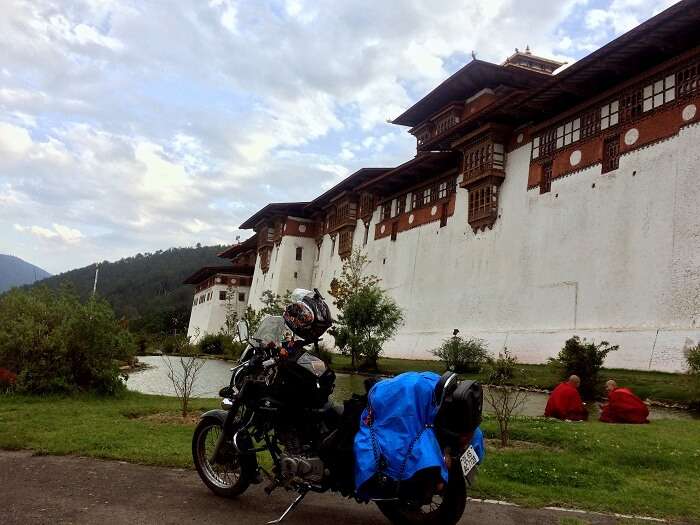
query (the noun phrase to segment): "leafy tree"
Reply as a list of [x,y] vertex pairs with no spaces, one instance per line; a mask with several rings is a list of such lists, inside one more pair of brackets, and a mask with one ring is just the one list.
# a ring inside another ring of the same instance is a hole
[[482,339],[474,338],[465,338],[458,335],[455,335],[444,340],[439,348],[435,349],[431,353],[440,359],[445,363],[447,370],[451,370],[457,373],[478,373],[489,360],[487,345]]
[[402,309],[378,285],[372,284],[361,288],[344,299],[343,307],[333,334],[337,344],[343,352],[351,356],[353,369],[357,369],[358,362],[362,358],[364,367],[376,369],[377,365],[377,360],[382,350],[382,345],[394,336],[403,321]]
[[342,310],[348,298],[358,291],[364,288],[371,287],[379,284],[380,279],[373,275],[369,275],[365,274],[366,268],[371,262],[367,256],[360,250],[353,249],[350,255],[344,260],[340,277],[331,279],[329,294],[333,297],[335,306],[340,310]]
[[598,344],[575,336],[565,342],[565,346],[559,353],[557,359],[550,359],[550,363],[559,369],[563,380],[573,374],[578,375],[581,380],[579,390],[583,398],[589,400],[594,399],[600,387],[599,372],[603,365],[605,359],[610,352],[619,349],[618,345],[611,345],[605,341]]
[[129,360],[133,354],[136,346],[131,336],[117,319],[111,307],[103,300],[92,298],[82,303],[74,292],[66,288],[51,290],[47,288],[36,288],[31,290],[14,290],[0,298],[0,367],[17,373],[17,391],[33,393],[67,393],[86,391],[108,394],[114,394],[124,388],[118,365],[119,360]]
[[283,314],[285,308],[291,301],[291,290],[286,290],[285,294],[281,295],[274,293],[269,290],[262,292],[261,301],[264,305],[260,312],[264,318],[265,315],[274,315],[278,316]]

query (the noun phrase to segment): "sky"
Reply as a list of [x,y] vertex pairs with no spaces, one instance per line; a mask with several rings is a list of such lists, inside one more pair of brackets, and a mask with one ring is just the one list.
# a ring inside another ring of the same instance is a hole
[[236,228],[266,203],[310,200],[361,167],[392,167],[415,156],[415,141],[405,128],[387,123],[470,60],[473,50],[479,59],[500,63],[518,48],[529,45],[534,53],[572,63],[674,3],[668,0],[378,0],[1,0],[0,5],[0,252],[15,255],[56,273],[98,262],[179,246],[231,244],[252,234]]

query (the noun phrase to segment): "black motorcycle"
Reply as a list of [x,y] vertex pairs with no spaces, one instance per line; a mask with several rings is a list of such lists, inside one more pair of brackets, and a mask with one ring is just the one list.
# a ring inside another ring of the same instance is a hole
[[[357,494],[354,484],[353,438],[359,429],[361,415],[367,404],[367,394],[355,394],[340,406],[328,401],[335,384],[335,373],[309,349],[318,349],[318,336],[331,324],[322,322],[324,317],[330,318],[319,292],[315,291],[288,308],[284,316],[267,316],[253,337],[248,338],[246,323],[239,323],[239,334],[249,345],[232,371],[231,384],[221,390],[222,408],[204,413],[193,435],[192,448],[194,463],[202,480],[217,495],[231,497],[241,494],[251,485],[268,481],[264,491],[268,494],[279,487],[296,492],[298,496],[279,518],[268,523],[279,523],[300,503],[307,493],[333,491],[366,503],[368,499]],[[449,473],[449,483],[420,472],[410,480],[398,481],[381,476],[374,480],[376,497],[370,498],[393,524],[455,524],[465,511],[467,486],[473,481],[478,459],[468,441],[481,416],[481,391],[478,384],[470,383],[468,391],[478,399],[465,428],[462,406],[456,399],[437,415],[434,430],[444,454]],[[455,397],[456,375],[445,374],[436,388],[439,399]],[[289,328],[308,337],[282,345],[283,335]],[[258,453],[269,453],[272,465],[267,468],[258,461]],[[302,330],[304,323],[314,322],[320,320],[314,331]],[[365,386],[367,393],[373,384],[367,380]]]

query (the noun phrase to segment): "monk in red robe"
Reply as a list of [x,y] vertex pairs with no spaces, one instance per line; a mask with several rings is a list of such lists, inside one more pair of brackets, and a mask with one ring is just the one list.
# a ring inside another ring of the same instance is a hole
[[559,384],[551,393],[545,409],[545,417],[551,417],[563,420],[580,421],[588,419],[588,412],[581,399],[578,389],[580,385],[580,378],[573,374],[568,380]]
[[601,410],[600,421],[610,423],[629,423],[636,424],[649,423],[648,417],[649,411],[647,405],[628,388],[619,388],[614,380],[609,380],[606,384],[606,388],[608,395],[608,402],[601,406]]

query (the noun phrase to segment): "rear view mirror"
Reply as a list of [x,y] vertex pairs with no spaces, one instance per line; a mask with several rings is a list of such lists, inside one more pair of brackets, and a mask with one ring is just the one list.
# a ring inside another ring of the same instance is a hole
[[248,323],[244,320],[237,321],[236,328],[240,342],[247,342],[249,337],[248,330]]

